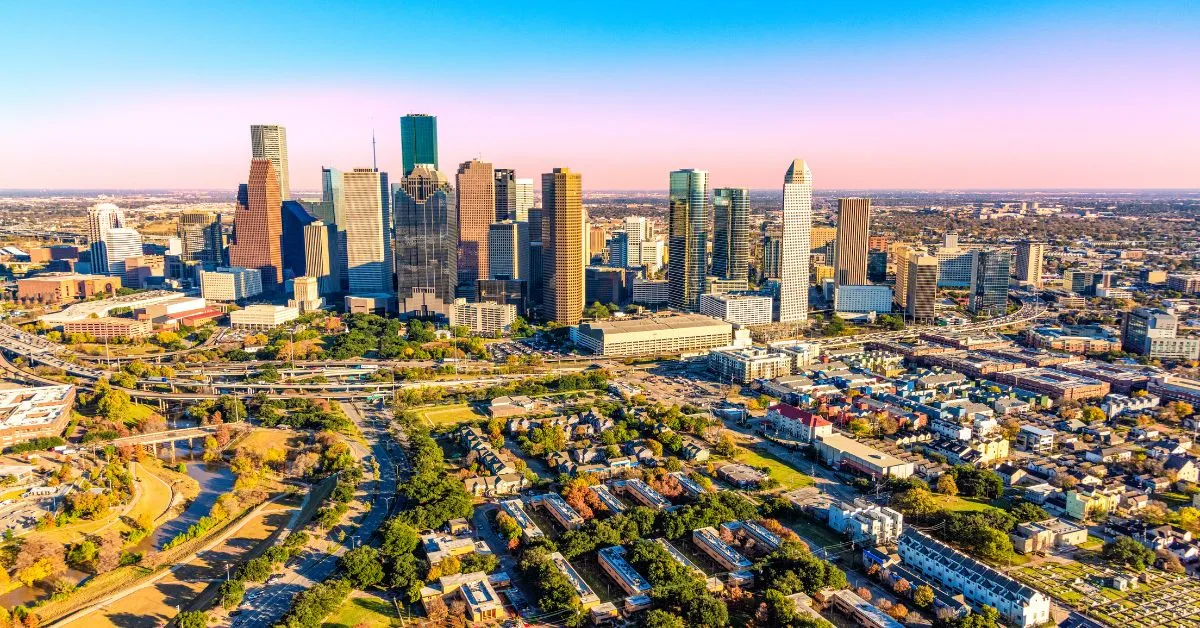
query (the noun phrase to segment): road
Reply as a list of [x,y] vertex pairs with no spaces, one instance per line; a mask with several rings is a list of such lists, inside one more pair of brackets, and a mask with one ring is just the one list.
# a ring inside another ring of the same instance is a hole
[[366,497],[370,502],[370,508],[357,524],[357,528],[333,552],[325,553],[311,547],[286,567],[282,575],[274,576],[268,583],[249,592],[238,612],[231,619],[231,626],[257,627],[275,625],[290,608],[295,595],[330,577],[338,567],[338,559],[350,548],[369,543],[376,532],[388,517],[390,508],[394,504],[400,472],[406,464],[402,456],[393,459],[393,451],[399,451],[386,428],[387,422],[380,420],[377,412],[369,412],[367,417],[356,404],[342,403],[342,408],[370,443],[370,449],[352,440],[351,445],[360,458],[369,452],[379,464],[379,479],[367,482]]

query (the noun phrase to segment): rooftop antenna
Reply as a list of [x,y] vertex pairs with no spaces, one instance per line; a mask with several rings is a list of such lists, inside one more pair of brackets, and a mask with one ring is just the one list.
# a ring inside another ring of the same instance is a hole
[[378,171],[377,163],[376,144],[375,133],[373,128],[372,131],[372,150],[373,170]]

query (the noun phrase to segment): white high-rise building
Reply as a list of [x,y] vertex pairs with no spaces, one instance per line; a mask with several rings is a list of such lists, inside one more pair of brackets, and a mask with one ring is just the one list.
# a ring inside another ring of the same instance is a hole
[[384,206],[381,191],[381,175],[377,170],[369,168],[357,168],[352,171],[343,173],[343,193],[345,201],[346,232],[346,248],[349,282],[349,292],[354,295],[366,295],[391,292],[392,270],[388,253],[390,245],[386,240]]
[[[123,211],[113,203],[101,203],[90,207],[88,217],[88,234],[92,263],[92,272],[98,274],[109,274],[109,261],[110,257],[107,253],[105,238],[110,230],[116,228],[124,228],[126,224]],[[125,259],[121,257],[118,261]]]
[[807,321],[809,272],[809,262],[812,216],[812,175],[805,161],[799,158],[793,161],[786,174],[783,187],[781,239],[781,257],[779,287],[779,322],[798,322]]
[[534,186],[533,179],[529,178],[516,178],[513,187],[513,194],[515,201],[513,220],[519,222],[527,222],[529,219],[529,210],[534,207]]
[[143,243],[141,235],[134,228],[119,227],[108,229],[102,242],[107,265],[107,275],[123,277],[125,272],[126,260],[132,257],[141,256],[143,252],[142,247]]
[[269,159],[272,163],[279,182],[280,196],[281,200],[291,200],[289,183],[286,132],[285,126],[279,125],[251,125],[252,159]]
[[489,279],[529,280],[529,235],[527,222],[502,221],[491,224],[489,228]]

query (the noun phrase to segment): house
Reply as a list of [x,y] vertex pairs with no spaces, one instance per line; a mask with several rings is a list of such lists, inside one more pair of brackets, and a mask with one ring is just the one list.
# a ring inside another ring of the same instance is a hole
[[995,468],[995,472],[1002,478],[1007,486],[1014,486],[1018,484],[1029,475],[1025,470],[1011,463],[1006,462],[999,465]]
[[1121,491],[1108,488],[1088,487],[1077,487],[1066,492],[1066,503],[1065,510],[1071,518],[1082,521],[1096,515],[1111,513],[1115,511],[1120,501]]
[[499,475],[475,477],[464,480],[464,485],[467,491],[474,495],[484,497],[492,497],[508,495],[514,495],[530,485],[522,473],[509,473]]
[[709,459],[711,455],[711,451],[707,445],[693,438],[687,437],[683,439],[683,444],[681,454],[684,459],[695,462],[703,462]]
[[753,488],[758,486],[768,479],[767,474],[747,465],[734,463],[724,465],[717,470],[717,474],[719,478],[739,488]]
[[1200,477],[1200,471],[1194,459],[1189,456],[1175,454],[1168,457],[1164,464],[1164,471],[1175,474],[1176,481],[1180,481],[1192,483],[1196,483]]
[[1128,447],[1120,446],[1111,446],[1091,450],[1086,453],[1085,457],[1088,461],[1098,463],[1109,463],[1129,461],[1132,457],[1132,452]]

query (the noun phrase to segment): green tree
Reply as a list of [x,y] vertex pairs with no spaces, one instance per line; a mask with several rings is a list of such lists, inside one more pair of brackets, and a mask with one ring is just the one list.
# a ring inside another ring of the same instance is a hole
[[380,560],[378,551],[372,546],[361,546],[345,553],[340,560],[341,564],[353,586],[359,589],[366,589],[382,581],[384,576],[383,566]]
[[177,615],[175,620],[176,624],[179,628],[206,628],[208,623],[208,614],[200,611],[183,611]]
[[652,609],[646,615],[642,624],[645,628],[685,628],[684,620],[664,610],[660,609]]
[[1127,536],[1119,536],[1103,545],[1101,556],[1107,562],[1118,565],[1127,565],[1139,571],[1154,563],[1155,556],[1153,551]]
[[914,590],[912,598],[914,604],[921,608],[929,608],[934,600],[934,593],[931,587],[927,585],[920,585]]
[[940,476],[936,484],[937,492],[950,496],[958,496],[958,488],[953,476],[947,473]]
[[227,610],[232,610],[241,604],[245,593],[245,586],[242,580],[236,579],[231,579],[222,583],[218,590],[219,602],[221,606]]

